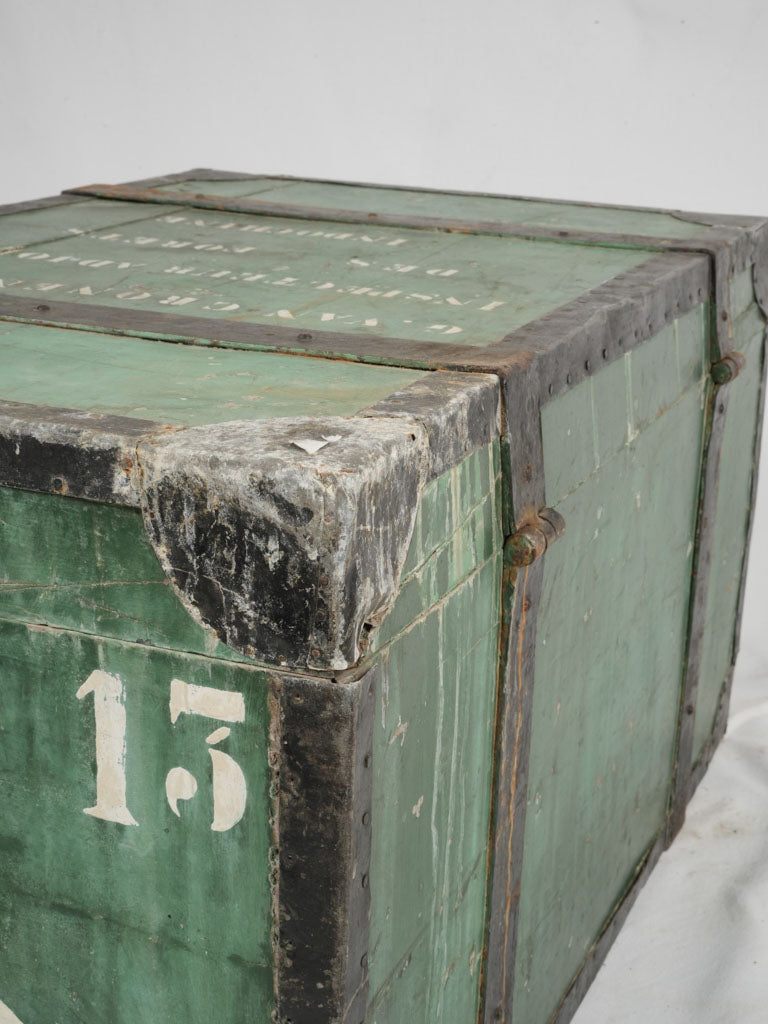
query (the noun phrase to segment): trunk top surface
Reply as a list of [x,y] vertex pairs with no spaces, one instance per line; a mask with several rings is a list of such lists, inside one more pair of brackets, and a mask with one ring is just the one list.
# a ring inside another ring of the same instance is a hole
[[661,239],[688,237],[693,238],[706,232],[709,224],[697,222],[671,212],[630,209],[516,197],[466,194],[372,185],[269,177],[244,178],[224,180],[190,180],[160,186],[161,190],[186,192],[309,206],[317,208],[354,210],[363,213],[389,214],[505,222],[534,227],[627,234],[640,234]]
[[425,372],[289,355],[187,345],[169,345],[138,338],[0,321],[0,359],[3,369],[0,398],[16,402],[70,408],[150,420],[173,425],[199,425],[229,421],[305,416],[350,416],[415,381],[430,376]]
[[[0,299],[3,315],[45,321],[51,304],[70,303],[67,316],[56,321],[79,326],[88,306],[112,311],[114,323],[85,321],[103,329],[128,329],[128,318],[143,314],[141,334],[174,336],[169,314],[195,323],[194,337],[209,337],[224,325],[253,331],[257,348],[287,347],[280,334],[286,327],[327,337],[329,353],[345,354],[344,335],[369,336],[376,361],[403,363],[411,353],[419,365],[435,365],[453,347],[477,351],[649,259],[653,251],[418,228],[392,227],[195,209],[186,207],[92,199],[0,216]],[[293,349],[304,349],[301,333],[292,337]],[[387,340],[410,343],[390,352]],[[27,300],[26,313],[18,313],[19,300]]]

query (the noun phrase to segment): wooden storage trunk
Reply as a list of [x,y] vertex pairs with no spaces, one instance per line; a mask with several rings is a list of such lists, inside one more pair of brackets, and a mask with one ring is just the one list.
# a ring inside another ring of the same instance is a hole
[[0,1005],[24,1024],[404,1024],[543,1024],[571,1016],[643,881],[675,831],[724,727],[738,631],[762,402],[768,227],[764,221],[194,171],[126,186],[96,186],[1,211],[0,243]]

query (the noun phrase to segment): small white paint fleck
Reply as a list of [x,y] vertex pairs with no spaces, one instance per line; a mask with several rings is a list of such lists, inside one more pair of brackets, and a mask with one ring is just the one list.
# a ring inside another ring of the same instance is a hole
[[282,309],[277,311],[278,317],[288,319],[295,319],[294,314],[290,310]]
[[635,496],[635,500],[636,506],[639,510],[641,507],[642,501],[642,497],[641,492],[636,492]]
[[325,440],[303,439],[296,439],[291,443],[296,447],[310,454],[314,454],[326,446],[328,442]]
[[585,613],[583,617],[583,620],[586,624],[592,616],[593,612],[593,608],[589,608]]
[[689,541],[687,546],[686,553],[686,558],[690,556],[693,550],[693,542]]
[[222,726],[206,737],[206,743],[210,745],[214,745],[229,737],[231,733],[231,728],[224,726]]
[[604,507],[601,505],[602,506],[598,506],[596,513],[596,517],[599,521],[601,519],[604,511]]
[[379,325],[378,319],[374,318],[369,318],[364,321],[364,325],[370,327],[375,327]]
[[79,294],[85,296],[92,296],[93,294],[92,289],[88,286],[84,286],[79,289]]
[[421,795],[419,799],[416,804],[412,808],[412,813],[416,818],[420,817],[421,810],[424,800],[424,795]]
[[503,301],[493,301],[479,308],[482,311],[491,311],[505,304]]
[[335,318],[335,314],[330,312],[325,312],[321,314],[321,322],[327,322],[331,321]]

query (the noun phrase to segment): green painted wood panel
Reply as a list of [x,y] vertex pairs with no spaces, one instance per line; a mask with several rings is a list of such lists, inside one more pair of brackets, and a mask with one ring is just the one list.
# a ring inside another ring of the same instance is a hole
[[[222,661],[228,649],[210,642],[167,588],[136,511],[0,488],[0,651],[5,697],[0,723],[0,791],[3,795],[3,840],[16,859],[3,876],[5,894],[0,899],[0,944],[12,951],[0,976],[0,998],[28,1024],[42,1011],[61,1023],[150,1020],[170,1024],[178,1020],[267,1021],[271,1006],[267,864],[266,680],[257,668]],[[373,658],[382,662],[384,685],[377,696],[371,938],[372,1021],[391,1024],[406,1018],[414,991],[424,1005],[424,1018],[460,1024],[476,1015],[484,928],[491,761],[496,687],[501,556],[499,441],[495,441],[428,485],[423,496],[397,602],[372,639]],[[234,725],[226,748],[248,773],[250,827],[229,862],[222,836],[211,833],[211,787],[204,740],[220,723],[183,715],[174,726],[169,716],[169,685],[172,679],[246,693],[247,722]],[[127,804],[140,828],[95,820],[81,811],[94,801],[93,707],[75,694],[94,668],[120,676],[125,684]],[[178,764],[193,772],[201,787],[176,820],[168,806],[164,788],[167,772]],[[53,839],[35,859],[19,835],[39,818],[37,829],[66,834],[66,869],[49,871]],[[42,996],[29,992],[29,964],[59,946],[69,949],[66,966],[53,956]],[[170,647],[208,648],[217,658],[196,656]],[[190,904],[183,900],[196,872],[201,876]],[[89,856],[100,858],[91,879],[82,864]],[[231,892],[250,893],[231,910]],[[45,793],[53,772],[58,776],[54,796]],[[97,830],[94,851],[89,847],[89,828]],[[216,884],[223,864],[230,872]]]
[[698,311],[542,409],[547,501],[566,517],[566,536],[545,555],[543,593],[537,627],[530,768],[514,996],[515,1024],[541,1024],[548,1021],[664,823],[668,801],[682,679],[704,415],[706,318]]
[[[267,680],[258,669],[0,619],[0,998],[26,1024],[250,1024],[268,1020],[273,1006]],[[242,696],[244,721],[182,713],[174,724],[168,703],[173,680]],[[214,752],[239,765],[247,789],[242,819],[225,829],[213,829],[215,811],[222,826],[213,788]],[[122,762],[125,805],[137,825],[105,819],[96,772],[118,773]],[[198,793],[178,804],[178,818],[166,798],[167,773],[183,770],[195,777]],[[106,752],[103,769],[95,738],[100,707],[108,724],[98,734]],[[120,714],[123,714],[124,751],[120,759]],[[108,699],[105,678],[119,689]],[[102,817],[84,811],[102,804]]]
[[[87,199],[81,202],[67,203],[7,214],[0,213],[0,254],[29,245],[70,238],[86,232],[103,230],[112,227],[133,225],[135,229],[142,221],[154,219],[158,214],[158,208],[147,208],[130,202],[96,199]],[[175,208],[160,206],[160,210],[171,214]]]
[[737,604],[745,554],[753,471],[753,445],[756,431],[760,427],[757,417],[764,353],[765,321],[753,302],[734,323],[734,347],[746,357],[746,368],[729,386],[728,404],[721,457],[711,565],[702,653],[702,665],[698,688],[694,728],[693,757],[695,762],[701,755],[711,734],[726,678],[733,663]]
[[68,238],[0,254],[0,295],[43,295],[50,299],[255,323],[484,346],[649,258],[649,252],[532,241],[513,237],[480,236],[206,212],[181,207],[142,222],[140,232],[131,227],[84,232]]
[[170,587],[147,538],[139,511],[74,499],[0,487],[0,618],[31,622],[108,638],[244,662],[249,660],[218,641],[189,615]]
[[359,185],[351,185],[305,180],[294,181],[264,178],[221,181],[191,181],[163,186],[167,190],[265,200],[271,202],[376,213],[502,222],[559,229],[645,235],[660,238],[694,238],[708,230],[705,225],[694,223],[670,213],[553,202],[544,200],[448,194],[437,191],[423,191]]
[[372,905],[369,961],[372,1005],[365,1019],[371,1024],[398,1024],[406,1020],[464,1024],[477,1018],[484,927],[493,733],[497,674],[501,553],[498,442],[432,483],[425,493],[396,605],[372,639],[381,666],[374,732],[373,854],[370,873]]
[[0,360],[3,365],[0,399],[88,410],[184,425],[295,416],[352,415],[425,375],[418,371],[298,356],[184,345],[171,345],[149,340],[0,321]]

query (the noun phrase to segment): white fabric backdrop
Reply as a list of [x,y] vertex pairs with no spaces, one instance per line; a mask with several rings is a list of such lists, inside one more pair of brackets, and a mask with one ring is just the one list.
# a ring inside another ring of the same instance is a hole
[[[323,0],[215,0],[76,0],[0,0],[0,203],[29,198],[96,181],[120,181],[199,166],[736,212],[768,214],[768,138],[766,131],[768,5],[762,0],[424,0]],[[768,497],[764,487],[759,504],[732,726],[689,812],[687,826],[657,867],[575,1023],[764,1024],[768,1019],[768,645],[766,570],[768,563]]]

